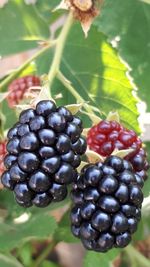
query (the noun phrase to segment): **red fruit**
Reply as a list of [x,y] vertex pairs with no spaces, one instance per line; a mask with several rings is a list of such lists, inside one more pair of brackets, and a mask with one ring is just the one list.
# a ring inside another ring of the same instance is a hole
[[9,107],[13,107],[18,104],[23,99],[24,95],[30,87],[36,86],[40,86],[41,85],[40,78],[36,76],[31,75],[27,75],[29,76],[22,77],[15,80],[9,85],[8,90],[9,94],[7,98],[8,103]]
[[0,177],[1,175],[4,171],[5,169],[3,161],[6,154],[6,141],[2,141],[4,142],[0,142]]
[[115,121],[109,121],[103,120],[105,121],[102,121],[98,124],[94,126],[89,130],[87,138],[87,142],[90,149],[96,152],[101,155],[101,156],[106,157],[110,156],[112,152],[116,149],[120,150],[132,148],[135,149],[133,150],[135,151],[124,158],[131,162],[135,172],[140,172],[142,178],[145,179],[147,178],[146,170],[147,171],[149,167],[149,165],[147,161],[147,156],[145,151],[142,147],[142,142],[141,140],[136,134],[133,130],[129,130],[125,128],[117,122]]

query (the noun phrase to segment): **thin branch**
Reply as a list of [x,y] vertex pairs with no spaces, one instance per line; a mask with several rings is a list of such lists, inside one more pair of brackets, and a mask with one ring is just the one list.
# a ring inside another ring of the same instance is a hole
[[51,86],[55,77],[56,77],[57,73],[59,70],[60,65],[64,48],[67,37],[70,29],[73,23],[73,18],[72,13],[69,13],[68,17],[57,40],[56,49],[55,47],[55,52],[52,64],[48,75],[50,89],[51,87]]
[[50,42],[48,45],[43,48],[39,50],[31,57],[26,61],[18,68],[11,74],[5,79],[0,83],[0,91],[4,91],[6,86],[18,76],[30,63],[40,56],[50,48],[54,46],[57,42],[57,40],[53,40],[55,41]]

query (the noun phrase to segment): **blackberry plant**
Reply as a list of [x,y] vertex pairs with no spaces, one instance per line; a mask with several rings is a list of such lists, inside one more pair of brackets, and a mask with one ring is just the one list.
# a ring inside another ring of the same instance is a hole
[[[69,267],[73,264],[85,267],[102,266],[149,267],[150,263],[148,250],[149,246],[150,183],[148,178],[149,148],[149,114],[149,86],[150,82],[149,67],[149,23],[150,11],[148,1],[94,0],[53,0],[49,1],[29,0],[22,1],[18,0],[10,1],[0,0],[0,32],[1,36],[0,49],[1,64],[0,81],[0,155],[1,180],[0,193],[0,266],[19,267],[57,267],[68,266],[67,258],[69,253],[71,258]],[[75,249],[71,245],[65,254],[64,242],[69,243],[77,243]],[[88,131],[87,146],[86,141],[80,134],[86,135]],[[112,114],[119,114],[119,120]],[[84,245],[81,252],[81,241]],[[110,120],[108,113],[113,115]],[[60,241],[62,246],[57,246]]]

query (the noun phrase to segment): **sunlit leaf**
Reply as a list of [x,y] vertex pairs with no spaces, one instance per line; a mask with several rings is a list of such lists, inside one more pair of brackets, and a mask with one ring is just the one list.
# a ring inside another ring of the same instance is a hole
[[131,67],[131,74],[135,82],[139,89],[138,93],[142,99],[147,102],[148,110],[150,110],[150,96],[149,92],[150,78],[149,72],[150,52],[149,46],[150,42],[150,36],[149,32],[150,26],[150,6],[143,1],[135,0],[124,0],[126,1],[118,0],[105,0],[102,10],[99,17],[95,22],[99,30],[107,35],[109,40],[113,42],[114,45],[116,45],[120,55]]

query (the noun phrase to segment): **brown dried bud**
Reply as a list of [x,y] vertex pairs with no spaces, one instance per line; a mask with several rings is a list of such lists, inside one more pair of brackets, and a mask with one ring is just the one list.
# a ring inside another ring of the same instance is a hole
[[101,5],[103,1],[104,0],[62,0],[60,4],[57,9],[60,8],[68,9],[72,11],[75,19],[79,20],[81,23],[81,25],[86,36],[88,32],[95,17],[98,16],[98,15],[100,11],[99,5]]
[[84,12],[88,11],[92,8],[93,4],[93,1],[91,0],[85,0],[87,1],[83,0],[73,0],[72,2],[75,7]]

